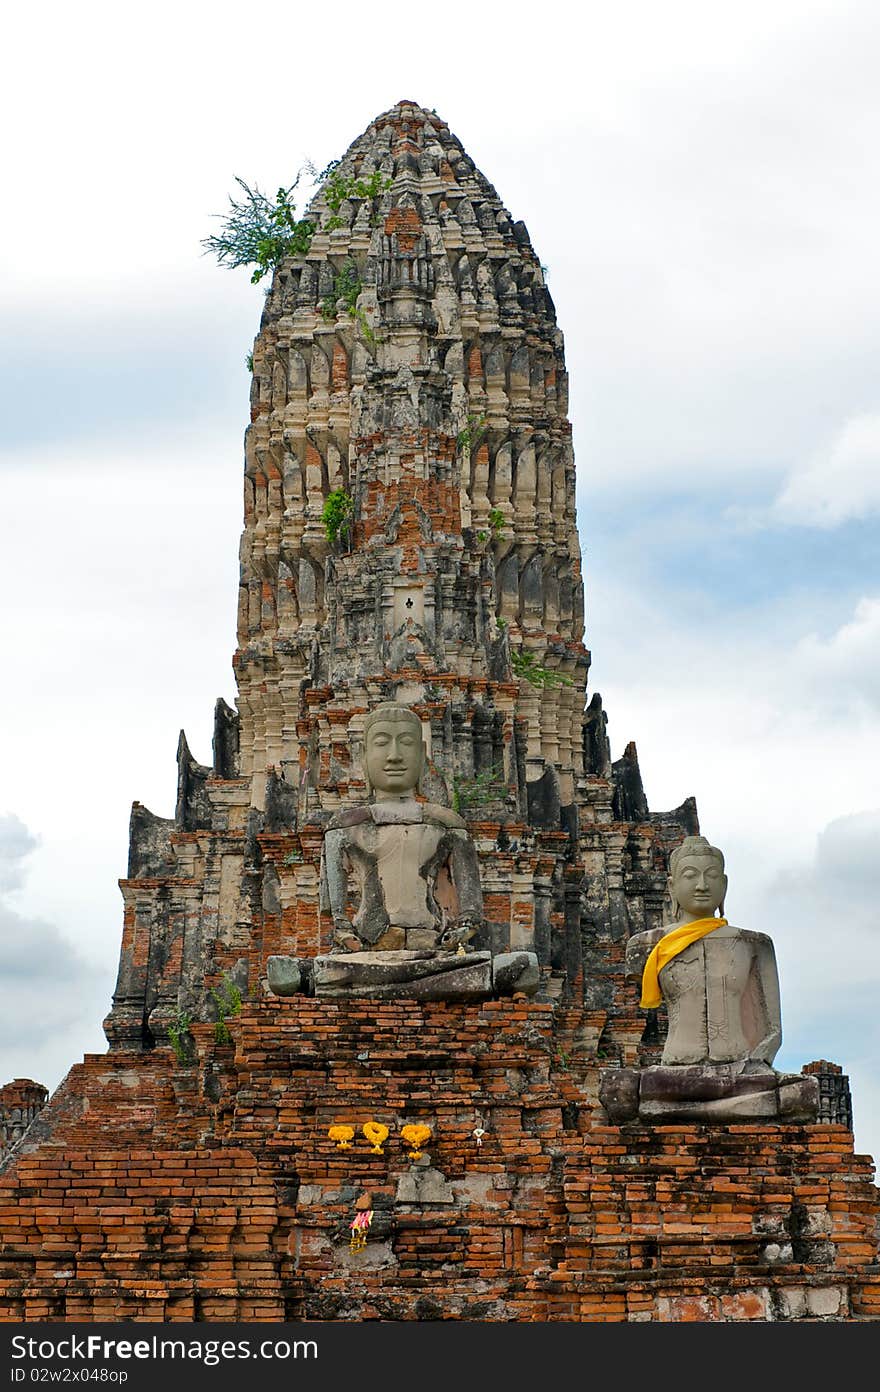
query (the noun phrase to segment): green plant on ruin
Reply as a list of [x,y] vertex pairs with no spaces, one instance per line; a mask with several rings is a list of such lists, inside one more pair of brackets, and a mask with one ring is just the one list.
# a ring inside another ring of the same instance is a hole
[[357,324],[363,338],[371,348],[375,347],[376,341],[375,334],[363,310],[356,303],[363,285],[353,262],[347,262],[335,276],[332,292],[321,300],[321,314],[327,320],[332,321],[336,316],[341,300],[344,309]]
[[512,671],[519,678],[525,680],[537,688],[544,688],[573,685],[573,679],[567,675],[538,664],[535,654],[524,650],[511,651],[510,658]]
[[340,300],[344,309],[357,323],[363,338],[371,348],[375,347],[375,335],[364,312],[357,304],[357,300],[363,287],[356,265],[351,261],[347,261],[335,275],[332,291],[320,301],[320,309],[323,319],[333,321],[338,313]]
[[234,179],[246,196],[238,201],[230,195],[230,207],[219,234],[202,240],[202,246],[217,257],[220,264],[232,268],[253,265],[251,283],[257,283],[287,256],[304,255],[309,251],[316,226],[307,218],[297,218],[292,195],[302,175],[298,176],[289,188],[279,187],[273,201],[255,185],[253,189],[237,175]]
[[363,338],[371,349],[375,348],[376,344],[376,338],[373,330],[366,317],[365,313],[360,307],[356,307],[353,312],[353,316],[357,322]]
[[338,211],[345,199],[356,198],[374,200],[391,187],[393,180],[392,176],[384,175],[377,169],[367,178],[347,177],[338,172],[338,161],[333,161],[323,170],[315,176],[318,183],[323,185],[323,196],[331,212],[331,216],[324,225],[326,230],[335,230],[343,225],[343,221],[338,215]]
[[459,814],[468,809],[486,806],[503,798],[507,792],[502,765],[496,764],[489,769],[481,772],[470,778],[453,777],[452,810]]
[[352,197],[374,200],[391,186],[393,179],[376,170],[368,178],[348,177],[338,174],[336,161],[319,173],[308,161],[289,187],[279,187],[273,200],[256,186],[252,188],[238,175],[234,178],[245,197],[237,199],[230,195],[228,213],[216,215],[223,218],[220,233],[201,240],[205,250],[215,255],[220,264],[228,267],[253,266],[251,281],[257,283],[287,256],[307,255],[317,228],[308,217],[298,218],[292,196],[304,172],[325,185],[323,193],[332,215],[325,226],[330,230],[343,224],[337,212],[345,199]]
[[292,866],[304,863],[304,857],[301,850],[295,849],[284,857],[283,862],[284,866]]
[[494,540],[499,540],[504,534],[506,519],[504,514],[499,508],[490,508],[487,520],[491,531],[481,530],[476,533],[477,539],[483,545],[490,537]]
[[503,535],[506,522],[505,514],[499,508],[493,508],[489,510],[488,519],[489,525],[495,538],[498,539]]
[[356,265],[350,259],[335,273],[332,292],[321,300],[321,313],[324,318],[330,320],[335,319],[340,299],[343,303],[343,307],[351,317],[355,317],[356,302],[363,286]]
[[182,1065],[191,1061],[191,1036],[189,1032],[192,1021],[190,1014],[178,1008],[174,1017],[168,1025],[167,1030],[170,1044],[178,1063]]
[[330,492],[325,500],[322,512],[322,519],[327,539],[332,545],[339,538],[345,540],[349,535],[354,509],[354,500],[345,489],[337,489]]
[[254,356],[252,352],[249,352],[246,356],[246,366],[249,373],[253,374],[254,368]]
[[467,418],[467,423],[458,434],[456,438],[456,444],[459,451],[473,453],[478,449],[488,431],[486,414],[481,415],[469,414]]
[[210,994],[214,1002],[218,1017],[214,1027],[215,1042],[220,1045],[232,1044],[232,1036],[227,1023],[228,1019],[238,1015],[242,1008],[242,996],[239,988],[229,976],[224,974],[219,986],[210,989]]

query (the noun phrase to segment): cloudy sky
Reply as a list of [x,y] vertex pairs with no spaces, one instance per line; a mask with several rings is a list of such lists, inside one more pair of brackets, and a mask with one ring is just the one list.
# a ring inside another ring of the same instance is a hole
[[776,1065],[794,1069],[821,1056],[840,1063],[853,1081],[857,1148],[880,1156],[878,850],[880,846],[880,292],[876,249],[880,242],[880,11],[872,0],[582,4],[562,28],[530,4],[446,4],[395,17],[343,2],[331,15],[265,0],[257,12],[223,3],[47,4],[7,15],[0,274],[3,680],[0,803],[0,1080],[29,1075],[53,1087],[83,1052],[101,1052],[118,950],[130,802],[173,813],[177,732],[184,726],[196,757],[209,762],[213,703],[231,700],[247,353],[259,323],[262,290],[200,254],[237,174],[272,191],[310,158],[319,167],[342,152],[375,115],[406,96],[440,112],[529,233],[548,273],[570,364],[593,688],[604,695],[614,756],[635,738],[653,811],[697,795],[703,831],[728,854],[730,919],[773,935],[780,963],[785,1041]]

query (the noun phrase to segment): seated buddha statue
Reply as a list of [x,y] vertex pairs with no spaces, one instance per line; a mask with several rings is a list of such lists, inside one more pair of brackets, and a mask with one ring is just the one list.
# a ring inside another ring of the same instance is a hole
[[468,945],[483,923],[483,904],[477,852],[463,819],[446,806],[417,800],[416,794],[426,758],[421,722],[414,710],[395,703],[382,703],[369,714],[364,725],[364,770],[371,800],[335,814],[325,832],[321,868],[321,905],[333,918],[331,951],[309,961],[271,956],[267,963],[269,988],[279,995],[306,989],[318,996],[412,996],[422,999],[466,999],[537,990],[539,974],[535,953],[523,951],[496,954],[471,950]]
[[681,1119],[692,1117],[731,1119],[770,1116],[809,1117],[813,1105],[815,1081],[805,1076],[777,1073],[772,1065],[782,1041],[779,983],[774,946],[768,935],[731,925],[723,913],[728,884],[722,852],[701,836],[688,837],[670,856],[667,887],[672,921],[657,929],[635,934],[627,945],[625,971],[640,982],[640,1006],[650,1010],[666,1004],[669,1029],[659,1067],[611,1072],[602,1081],[600,1095],[611,1119]]
[[[451,952],[474,936],[482,921],[482,897],[476,852],[463,820],[446,806],[418,802],[414,797],[426,758],[420,719],[409,707],[385,702],[368,715],[364,728],[365,772],[372,801],[336,814],[326,832],[324,846],[324,882],[334,925],[334,952],[440,948]],[[353,918],[348,916],[349,889],[355,888],[358,903]]]

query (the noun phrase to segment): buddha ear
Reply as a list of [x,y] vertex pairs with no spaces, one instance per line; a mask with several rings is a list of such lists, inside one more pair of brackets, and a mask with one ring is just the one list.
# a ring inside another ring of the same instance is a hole
[[359,762],[364,779],[367,798],[371,797],[373,791],[369,775],[366,756],[366,741],[365,738],[360,750]]
[[420,736],[419,745],[419,777],[420,779],[428,760],[428,750],[423,727],[419,721],[419,732]]
[[675,918],[679,910],[679,905],[672,891],[672,876],[668,875],[666,883],[666,894],[670,904],[672,917]]

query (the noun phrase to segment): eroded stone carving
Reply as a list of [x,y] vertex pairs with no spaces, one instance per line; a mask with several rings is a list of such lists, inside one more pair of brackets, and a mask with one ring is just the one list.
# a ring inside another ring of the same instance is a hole
[[816,1079],[777,1072],[772,1065],[782,1040],[778,976],[774,946],[768,935],[732,926],[722,915],[728,883],[722,854],[702,836],[688,837],[671,857],[668,889],[674,922],[664,927],[634,935],[627,945],[626,973],[641,980],[643,1008],[666,1004],[670,1027],[659,1067],[608,1071],[602,1082],[600,1096],[612,1121],[699,1118],[730,1119],[772,1116],[801,1121],[815,1117],[817,1101]]
[[316,957],[307,969],[293,958],[270,958],[268,984],[277,995],[310,988],[318,996],[414,996],[421,999],[462,999],[521,991],[531,995],[540,983],[536,954],[524,951],[497,955],[466,948],[482,924],[483,906],[477,855],[463,819],[443,805],[417,801],[415,795],[426,759],[420,719],[409,707],[391,701],[378,706],[366,720],[364,730],[364,766],[372,801],[334,815],[325,834],[321,873],[323,902],[333,916],[334,938],[330,955]]
[[[414,796],[424,764],[425,753],[420,720],[408,707],[388,702],[376,708],[365,722],[365,771],[375,801],[337,814],[329,825],[324,844],[324,879],[335,931],[334,952],[440,949],[451,951],[472,938],[482,922],[482,898],[476,853],[463,820],[448,808],[415,800]],[[360,900],[352,920],[347,915],[348,893],[353,882]]]

